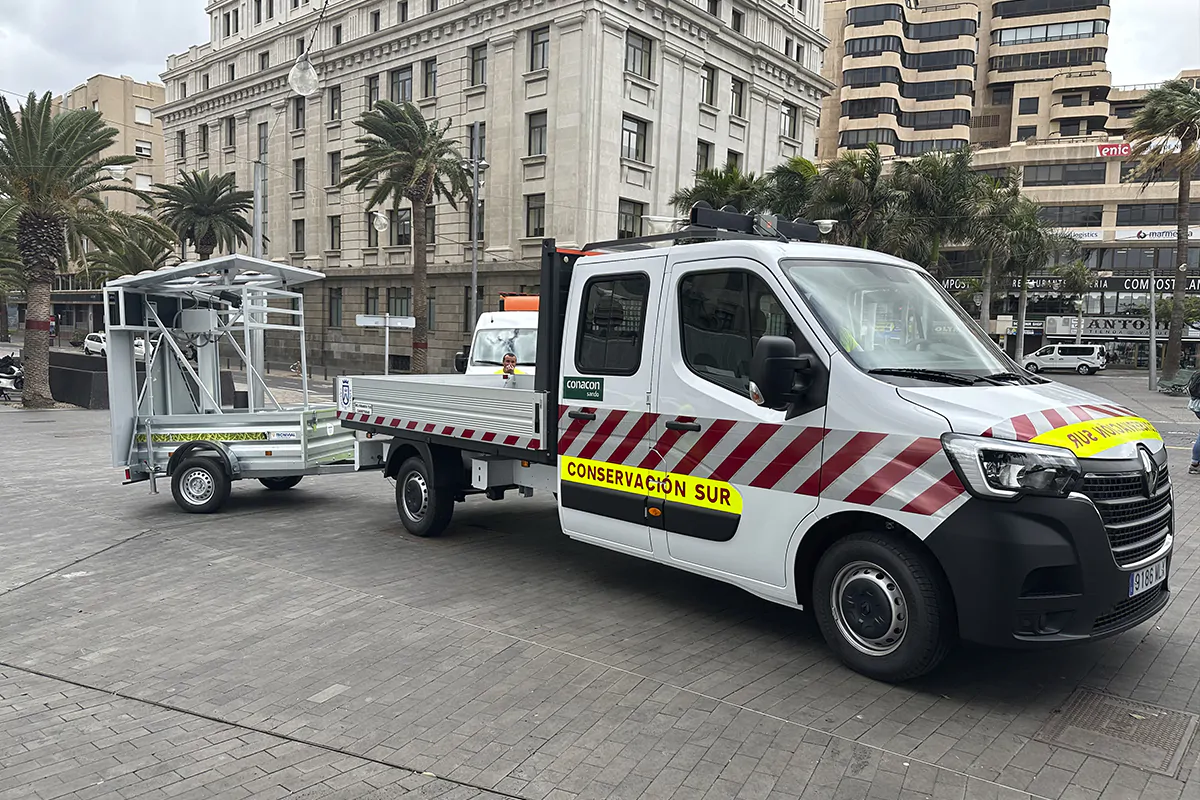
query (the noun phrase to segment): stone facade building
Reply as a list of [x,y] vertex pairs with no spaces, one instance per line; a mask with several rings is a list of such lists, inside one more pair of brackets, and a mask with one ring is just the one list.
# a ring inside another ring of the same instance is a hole
[[[187,169],[236,173],[239,186],[250,189],[255,158],[266,161],[268,257],[326,272],[329,278],[305,296],[311,360],[333,370],[382,367],[381,332],[354,327],[355,313],[409,313],[411,252],[407,207],[392,213],[388,231],[375,233],[361,193],[336,188],[361,131],[353,122],[379,98],[412,101],[430,118],[448,123],[464,157],[469,157],[472,126],[479,125],[480,153],[488,165],[480,198],[480,310],[495,309],[499,291],[537,291],[540,240],[547,236],[567,245],[640,234],[646,216],[673,214],[667,198],[700,168],[733,161],[748,171],[763,172],[793,155],[814,156],[819,105],[830,86],[820,75],[825,39],[819,31],[821,7],[811,0],[772,4],[709,0],[669,5],[644,0],[465,0],[331,0],[319,26],[320,0],[210,0],[211,41],[169,58],[166,71],[167,101],[159,110],[167,140],[169,181]],[[467,205],[439,201],[432,207],[430,256],[431,371],[446,371],[474,325],[466,316],[473,231]],[[306,100],[288,88],[287,72],[310,40],[322,89]],[[393,343],[393,368],[406,369],[408,344],[403,333]]]

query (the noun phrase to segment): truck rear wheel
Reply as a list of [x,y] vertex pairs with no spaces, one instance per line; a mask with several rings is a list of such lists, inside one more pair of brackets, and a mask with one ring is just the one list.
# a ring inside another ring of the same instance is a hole
[[219,510],[230,494],[231,482],[218,458],[195,456],[186,459],[173,471],[171,478],[172,496],[179,507],[184,511],[190,513],[213,513]]
[[274,491],[281,491],[291,489],[300,483],[303,476],[290,476],[286,477],[278,477],[260,478],[259,481],[266,489]]
[[818,561],[813,582],[813,606],[817,621],[825,640],[843,662],[856,671],[881,681],[896,682],[908,680],[930,672],[943,660],[953,644],[956,628],[951,593],[937,566],[928,555],[902,540],[873,533],[858,533],[835,542]]
[[396,502],[400,518],[405,527],[411,534],[422,537],[438,536],[448,527],[453,513],[454,493],[439,485],[431,468],[421,457],[413,456],[403,461],[397,474],[396,491]]

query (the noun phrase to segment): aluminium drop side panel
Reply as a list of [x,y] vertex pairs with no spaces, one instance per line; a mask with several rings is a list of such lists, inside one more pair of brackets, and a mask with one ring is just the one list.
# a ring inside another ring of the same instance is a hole
[[106,345],[110,422],[110,437],[113,467],[129,467],[130,446],[137,421],[138,386],[136,365],[132,347],[133,334],[128,331],[112,330],[113,326],[119,326],[122,320],[109,318],[111,314],[123,314],[124,298],[123,291],[110,289],[106,291],[105,314],[105,325],[108,332],[108,341]]

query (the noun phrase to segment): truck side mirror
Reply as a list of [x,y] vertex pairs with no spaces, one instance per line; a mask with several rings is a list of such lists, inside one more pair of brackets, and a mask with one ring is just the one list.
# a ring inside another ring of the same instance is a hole
[[790,338],[779,336],[762,336],[756,345],[750,370],[752,398],[760,405],[774,409],[783,409],[790,403],[800,399],[806,390],[806,386],[797,380],[798,374],[812,370],[813,360],[809,355],[798,356],[795,342]]
[[466,352],[457,352],[454,357],[454,368],[459,373],[465,373],[467,368],[467,359]]

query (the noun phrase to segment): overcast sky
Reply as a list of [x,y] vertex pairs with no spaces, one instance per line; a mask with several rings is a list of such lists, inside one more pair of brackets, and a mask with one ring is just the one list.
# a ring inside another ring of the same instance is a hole
[[[158,80],[167,55],[207,41],[208,27],[204,0],[0,0],[0,90],[24,94],[30,90],[64,92],[97,73],[128,74],[139,80]],[[1108,61],[1116,84],[1148,83],[1175,76],[1181,69],[1200,67],[1200,0],[1111,0],[1112,20]]]

